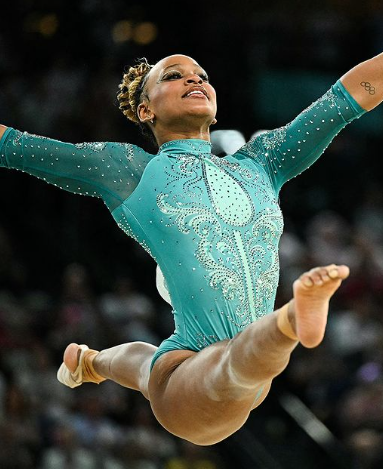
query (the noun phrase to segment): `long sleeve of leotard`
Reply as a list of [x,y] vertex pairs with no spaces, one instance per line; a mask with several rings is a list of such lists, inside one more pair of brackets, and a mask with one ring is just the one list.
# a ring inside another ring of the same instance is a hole
[[74,193],[93,196],[102,198],[111,211],[131,194],[136,187],[148,162],[154,156],[131,144],[113,142],[101,143],[102,142],[73,144],[34,135],[8,128],[1,139],[0,146],[0,167],[17,169],[38,177],[61,188]]
[[366,112],[353,98],[339,80],[324,95],[312,104],[287,125],[272,131],[267,131],[259,135],[240,148],[234,156],[238,158],[251,157],[268,175],[277,193],[284,183],[306,169],[317,160],[334,138],[346,125]]

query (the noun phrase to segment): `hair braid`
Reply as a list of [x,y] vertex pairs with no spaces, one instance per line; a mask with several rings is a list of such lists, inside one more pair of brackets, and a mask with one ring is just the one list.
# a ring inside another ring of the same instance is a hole
[[146,58],[138,59],[138,65],[129,68],[128,72],[124,73],[122,81],[119,86],[119,91],[117,98],[119,102],[119,107],[125,116],[130,120],[136,123],[140,124],[137,114],[137,108],[140,103],[143,90],[149,72],[154,66],[149,64]]

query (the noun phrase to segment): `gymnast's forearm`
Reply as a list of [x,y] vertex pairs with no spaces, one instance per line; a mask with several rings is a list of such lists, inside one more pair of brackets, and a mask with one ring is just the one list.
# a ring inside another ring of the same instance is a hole
[[345,87],[352,96],[365,110],[369,111],[379,105],[383,100],[383,53],[382,53],[366,61],[361,63],[342,76],[341,81]]
[[6,126],[0,124],[0,139],[1,139],[7,128]]

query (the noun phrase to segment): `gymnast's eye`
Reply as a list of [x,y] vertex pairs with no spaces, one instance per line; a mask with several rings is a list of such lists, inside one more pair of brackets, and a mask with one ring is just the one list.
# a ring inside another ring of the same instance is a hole
[[163,80],[171,80],[178,79],[182,77],[182,74],[180,72],[176,71],[172,71],[168,73],[163,77]]
[[206,73],[203,73],[199,74],[200,78],[204,81],[209,82],[209,78],[207,74]]

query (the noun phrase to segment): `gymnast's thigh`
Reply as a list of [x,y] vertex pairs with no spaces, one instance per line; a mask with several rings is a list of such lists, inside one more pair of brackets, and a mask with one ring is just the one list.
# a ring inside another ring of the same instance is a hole
[[259,389],[243,392],[236,395],[233,383],[225,377],[225,372],[217,374],[217,368],[221,366],[222,358],[226,350],[228,341],[221,341],[206,348],[199,352],[181,350],[169,352],[161,356],[156,362],[151,373],[149,384],[149,399],[154,413],[159,422],[170,432],[195,444],[206,445],[214,444],[232,434],[244,424],[254,406],[255,397],[259,394]]

